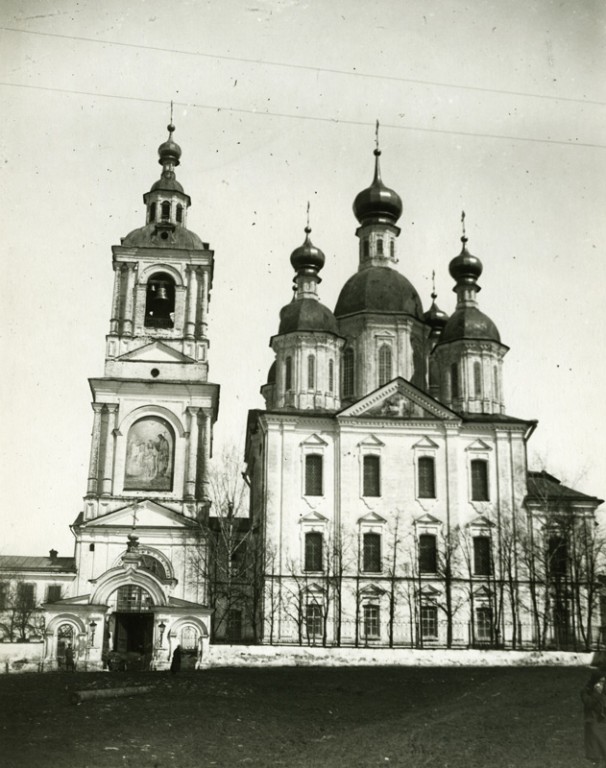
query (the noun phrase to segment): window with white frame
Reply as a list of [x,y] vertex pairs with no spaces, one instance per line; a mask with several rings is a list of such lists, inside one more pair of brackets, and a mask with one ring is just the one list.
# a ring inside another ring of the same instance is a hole
[[392,380],[392,352],[391,348],[388,344],[384,343],[380,347],[378,353],[378,358],[379,386],[382,386]]
[[435,574],[438,568],[437,557],[437,537],[435,534],[423,533],[419,535],[418,543],[419,553],[419,573],[424,574]]
[[363,458],[363,496],[368,497],[379,497],[381,494],[380,457],[376,455],[365,455]]
[[420,625],[422,639],[436,639],[438,636],[438,621],[437,606],[423,605],[420,610]]
[[417,463],[418,477],[418,498],[436,498],[435,469],[435,459],[431,456],[420,456]]
[[474,575],[479,576],[490,576],[492,572],[491,541],[490,537],[486,535],[478,535],[473,537],[473,553]]
[[353,396],[354,392],[354,353],[353,348],[349,347],[344,350],[343,357],[343,372],[342,376],[343,380],[343,397],[346,398]]
[[378,604],[365,604],[363,607],[363,634],[365,639],[378,639],[380,636],[380,609]]
[[316,360],[315,355],[311,354],[307,358],[307,388],[310,390],[314,390],[316,386]]
[[489,642],[492,640],[493,632],[492,609],[488,606],[481,606],[476,608],[475,617],[475,630],[476,640],[482,642]]
[[321,572],[323,569],[323,535],[321,532],[313,531],[305,533],[305,571],[310,572]]
[[373,532],[367,532],[363,534],[363,554],[362,571],[369,573],[378,573],[382,571],[381,556],[381,534]]
[[471,481],[471,499],[474,501],[489,501],[488,462],[483,459],[474,459],[470,461]]
[[323,633],[322,630],[323,621],[322,612],[322,606],[316,602],[308,602],[305,607],[305,624],[307,637],[312,639],[321,638]]
[[305,496],[322,496],[323,492],[323,456],[320,454],[307,454],[305,457]]

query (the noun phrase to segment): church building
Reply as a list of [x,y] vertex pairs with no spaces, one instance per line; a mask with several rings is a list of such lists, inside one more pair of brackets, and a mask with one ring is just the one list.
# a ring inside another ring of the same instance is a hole
[[493,321],[481,310],[478,300],[483,262],[470,253],[463,220],[462,248],[448,265],[458,300],[450,317],[433,302],[426,313],[412,283],[397,269],[402,199],[382,182],[378,145],[372,183],[355,197],[352,209],[358,222],[358,268],[343,286],[333,312],[319,301],[318,286],[326,257],[311,241],[309,223],[303,244],[291,253],[296,293],[281,311],[277,332],[269,341],[276,358],[261,389],[267,408],[249,412],[245,453],[257,526],[262,533],[264,559],[264,642],[328,645],[433,647],[566,647],[593,642],[600,623],[594,586],[599,546],[593,520],[601,500],[569,489],[548,474],[528,472],[527,445],[537,423],[507,414],[502,374],[508,349]]

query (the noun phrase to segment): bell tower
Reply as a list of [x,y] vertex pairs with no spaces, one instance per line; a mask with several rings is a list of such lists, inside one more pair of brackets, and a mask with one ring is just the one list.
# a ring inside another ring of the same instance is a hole
[[191,200],[176,178],[175,169],[180,163],[181,149],[172,137],[176,127],[168,125],[168,138],[158,149],[161,176],[143,197],[146,208],[145,225],[129,233],[113,250],[114,285],[109,333],[106,339],[104,377],[90,379],[94,414],[87,491],[84,501],[83,520],[91,520],[145,498],[166,505],[186,518],[197,519],[207,510],[207,473],[212,441],[212,430],[218,412],[219,386],[208,382],[208,357],[207,314],[213,275],[214,253],[186,224]]

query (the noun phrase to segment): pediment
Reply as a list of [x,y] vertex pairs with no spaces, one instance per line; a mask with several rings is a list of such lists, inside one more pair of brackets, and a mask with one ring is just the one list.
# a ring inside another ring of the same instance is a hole
[[192,521],[170,508],[149,499],[145,499],[139,502],[135,502],[108,513],[105,515],[86,522],[82,527],[87,529],[94,528],[122,528],[126,527],[147,528],[189,528],[195,525]]
[[443,420],[459,420],[459,416],[448,408],[403,378],[398,377],[339,412],[339,417],[354,417],[361,416],[385,419],[404,420],[424,419]]
[[155,341],[133,350],[132,350],[117,358],[120,361],[154,363],[190,363],[195,362],[192,358],[174,349],[161,341]]
[[324,595],[325,589],[320,585],[316,583],[312,583],[306,587],[303,591],[308,594]]
[[424,585],[419,591],[421,596],[429,600],[438,598],[437,597],[442,594],[439,590],[431,585]]
[[366,514],[358,519],[358,525],[371,525],[384,524],[387,522],[385,518],[373,511]]
[[319,523],[324,524],[328,522],[328,519],[317,511],[314,510],[301,516],[299,520],[301,524],[302,523],[308,523],[317,524]]
[[493,593],[487,586],[483,585],[474,591],[474,597],[481,599],[487,599],[491,598]]
[[420,517],[419,517],[414,520],[415,525],[426,526],[437,526],[442,525],[442,521],[430,514],[426,514]]
[[475,441],[466,447],[465,451],[491,451],[492,447],[486,443],[481,439],[476,439]]
[[315,433],[313,433],[303,440],[300,444],[301,446],[316,447],[325,447],[329,444]]
[[427,436],[424,436],[411,447],[414,449],[429,449],[436,450],[440,446],[436,443]]
[[368,434],[364,439],[359,442],[358,447],[384,447],[385,444],[377,437],[372,434]]
[[360,595],[367,598],[372,597],[377,598],[385,594],[385,590],[382,589],[376,585],[372,584],[366,586],[360,590]]
[[469,528],[491,528],[495,527],[495,523],[490,520],[486,517],[482,515],[478,515],[467,524]]

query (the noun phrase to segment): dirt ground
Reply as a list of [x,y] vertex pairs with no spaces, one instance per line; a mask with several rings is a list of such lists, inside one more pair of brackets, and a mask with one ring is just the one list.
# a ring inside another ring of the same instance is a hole
[[[0,675],[0,765],[4,768],[152,768],[159,767],[194,768],[245,766],[252,768],[374,768],[378,766],[405,766],[409,768],[579,768],[590,764],[583,758],[582,724],[579,691],[590,673],[586,668],[529,668],[296,668],[215,669],[172,676],[167,673],[60,673]],[[130,697],[93,699],[73,704],[72,691],[133,686],[153,686],[153,690]]]

